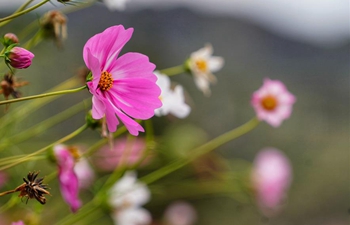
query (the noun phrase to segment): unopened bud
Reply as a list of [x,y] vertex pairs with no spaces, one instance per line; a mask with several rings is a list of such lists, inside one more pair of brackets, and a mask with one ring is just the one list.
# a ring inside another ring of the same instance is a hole
[[4,38],[4,43],[2,43],[6,46],[10,46],[8,45],[19,43],[18,37],[14,34],[12,33],[8,33],[4,35],[3,40]]
[[30,66],[34,57],[34,54],[27,50],[23,48],[19,47],[14,47],[8,52],[6,53],[7,57],[6,61],[14,68],[18,69],[22,69],[26,68]]

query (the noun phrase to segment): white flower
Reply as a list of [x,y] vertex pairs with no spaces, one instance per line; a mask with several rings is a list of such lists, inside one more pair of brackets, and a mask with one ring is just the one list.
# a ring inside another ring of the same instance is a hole
[[91,185],[93,181],[95,176],[93,171],[90,165],[85,158],[80,158],[78,162],[76,163],[74,167],[74,171],[77,177],[78,177],[79,187],[82,188],[87,188]]
[[135,208],[141,206],[149,201],[150,197],[150,192],[146,185],[138,181],[136,175],[135,171],[129,171],[125,173],[125,174],[110,190],[110,205],[116,208]]
[[146,225],[150,224],[152,219],[150,214],[146,209],[140,208],[128,208],[126,209],[118,210],[113,213],[112,216],[113,220],[116,225]]
[[161,94],[160,98],[162,102],[162,107],[155,110],[155,115],[159,116],[163,116],[169,114],[169,113],[179,118],[184,118],[188,116],[191,110],[191,109],[185,102],[185,100],[182,86],[180,85],[176,85],[173,91],[171,88],[171,83],[169,77],[156,71],[154,73],[157,77],[158,79],[156,83],[161,89]]
[[126,4],[126,2],[129,0],[103,0],[104,4],[108,7],[108,9],[112,11],[117,10],[121,10],[119,11],[125,10]]
[[216,56],[212,56],[213,52],[212,44],[206,44],[204,48],[199,49],[199,50],[192,53],[188,62],[188,66],[194,76],[194,80],[196,85],[206,96],[210,96],[211,92],[209,87],[210,83],[216,83],[216,77],[211,73],[216,72],[222,68],[225,60],[221,57]]
[[177,201],[168,206],[165,211],[164,216],[165,221],[170,225],[191,225],[195,223],[197,219],[197,213],[193,206],[186,202],[182,201]]

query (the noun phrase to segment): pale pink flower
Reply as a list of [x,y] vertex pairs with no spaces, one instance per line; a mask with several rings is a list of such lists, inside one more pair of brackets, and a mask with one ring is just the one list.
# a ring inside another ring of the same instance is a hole
[[153,72],[155,68],[154,64],[150,63],[148,57],[142,54],[130,52],[118,57],[119,53],[132,36],[133,28],[125,29],[122,25],[110,27],[101,33],[97,34],[88,40],[84,47],[83,55],[85,63],[92,73],[93,79],[87,83],[89,90],[93,96],[92,101],[93,105],[92,110],[92,118],[99,119],[106,117],[107,127],[110,132],[115,132],[119,123],[118,117],[121,120],[131,134],[137,136],[139,131],[144,132],[143,127],[132,119],[140,119],[144,120],[153,117],[155,109],[161,107],[161,102],[159,99],[160,93],[160,89],[156,84],[157,79]]
[[58,166],[58,175],[61,193],[63,198],[70,207],[72,212],[76,212],[81,206],[81,202],[78,197],[79,191],[79,185],[78,178],[74,171],[74,167],[75,163],[72,155],[66,146],[62,145],[56,145],[54,148],[54,153]]
[[192,205],[184,201],[178,201],[174,202],[166,208],[164,215],[164,218],[168,225],[190,225],[194,224],[197,220],[197,213],[195,209],[194,209]]
[[288,91],[285,86],[281,81],[275,80],[271,80],[266,78],[262,87],[253,93],[251,103],[256,113],[259,120],[264,120],[272,126],[277,128],[281,124],[283,120],[289,118],[292,112],[292,107],[296,100],[295,96]]
[[8,175],[3,171],[0,171],[0,188],[6,183],[8,179]]
[[94,172],[87,160],[84,158],[80,158],[78,162],[76,163],[74,167],[74,171],[78,178],[79,184],[79,188],[85,188],[85,189],[90,187],[94,180],[95,176]]
[[[113,141],[112,145],[108,144],[104,146],[98,151],[93,155],[93,163],[99,170],[109,172],[114,171],[119,164],[123,157],[123,164],[127,166],[133,165],[137,162],[142,158],[146,148],[146,144],[144,139],[142,138],[126,139],[128,138],[120,138]],[[147,164],[151,158],[147,157],[142,164],[143,165]]]
[[213,73],[219,71],[223,67],[224,63],[224,57],[212,56],[213,52],[213,48],[211,44],[206,44],[205,47],[198,50],[192,53],[188,61],[188,66],[193,75],[195,83],[198,89],[200,89],[206,96],[210,96],[211,92],[210,87],[209,87],[211,83],[216,83],[216,78]]
[[11,225],[25,225],[23,221],[18,221],[16,222],[12,222]]
[[257,203],[261,211],[267,216],[271,216],[279,210],[288,190],[291,183],[292,177],[292,169],[289,161],[285,155],[277,149],[271,148],[266,148],[259,152],[254,161],[254,164],[252,172],[252,182],[256,192]]
[[115,210],[113,214],[112,215],[113,221],[114,219],[114,224],[119,225],[147,225],[151,223],[152,219],[151,215],[146,209],[139,207],[135,207],[137,208],[130,207],[132,208],[127,208],[119,210]]
[[17,69],[22,69],[26,68],[30,66],[34,57],[34,54],[27,50],[23,48],[19,47],[13,47],[7,54],[7,60],[9,64],[13,67]]
[[155,73],[158,79],[157,80],[157,84],[161,89],[161,93],[160,98],[162,102],[163,106],[155,110],[155,114],[158,116],[164,116],[170,114],[171,114],[179,118],[184,118],[188,116],[191,110],[191,108],[185,102],[185,97],[183,91],[183,89],[181,85],[176,85],[172,91],[171,86],[171,82],[168,76],[164,75],[157,71],[155,71]]

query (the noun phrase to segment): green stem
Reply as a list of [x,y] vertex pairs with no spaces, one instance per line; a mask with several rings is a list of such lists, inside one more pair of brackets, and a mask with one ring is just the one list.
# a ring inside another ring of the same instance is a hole
[[148,184],[153,182],[177,170],[203,155],[230,141],[235,139],[247,133],[253,129],[259,124],[259,120],[255,117],[246,123],[237,128],[234,129],[215,138],[205,144],[194,149],[192,154],[189,158],[185,159],[181,159],[174,162],[155,171],[141,178],[142,181]]
[[165,74],[168,76],[171,76],[179,74],[186,72],[185,67],[182,65],[178,65],[180,66],[176,66],[169,68],[161,70],[160,69],[160,73]]
[[0,171],[3,170],[7,169],[24,162],[31,160],[32,157],[44,152],[52,147],[56,145],[67,141],[71,139],[79,134],[88,128],[87,124],[85,124],[70,134],[62,138],[55,142],[54,142],[47,146],[37,151],[20,158],[16,160],[16,161],[5,166],[0,167]]
[[74,224],[81,219],[86,217],[87,216],[91,213],[95,211],[98,206],[94,201],[90,201],[81,208],[79,210],[77,213],[78,214],[70,214],[59,221],[54,225],[65,225]]
[[83,86],[81,87],[75,89],[58,91],[36,95],[19,98],[9,100],[1,101],[0,100],[0,105],[12,103],[28,100],[29,100],[46,97],[57,95],[67,94],[72,93],[78,92],[86,88],[86,86]]
[[50,1],[51,0],[43,0],[43,1],[27,9],[13,14],[7,17],[2,18],[0,19],[0,23],[5,21],[10,20],[25,14],[29,12],[34,10],[34,9],[38,8],[46,3]]
[[[28,0],[28,1],[21,5],[15,12],[15,13],[20,12],[26,8],[27,8],[28,5],[32,2],[34,1],[32,0]],[[0,27],[5,25],[9,23],[11,20],[7,20],[7,21],[0,23]]]

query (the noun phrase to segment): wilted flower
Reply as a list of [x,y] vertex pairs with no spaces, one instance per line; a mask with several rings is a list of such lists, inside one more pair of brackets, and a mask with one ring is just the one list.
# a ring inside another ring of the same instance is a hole
[[1,88],[0,93],[4,95],[5,99],[9,99],[8,98],[11,94],[14,98],[18,98],[21,97],[21,93],[20,92],[16,90],[16,88],[24,86],[28,84],[30,82],[26,81],[17,81],[17,80],[13,75],[9,74],[5,74],[3,79],[0,83]]
[[168,206],[164,214],[164,218],[166,222],[166,224],[171,225],[191,225],[195,223],[197,219],[197,215],[196,211],[193,207],[193,206],[188,203],[184,201],[177,201]]
[[104,32],[97,34],[88,40],[84,47],[83,55],[85,63],[92,73],[92,81],[87,83],[89,90],[93,96],[92,101],[93,105],[92,110],[92,118],[97,119],[106,118],[107,125],[109,132],[115,132],[119,123],[118,117],[122,121],[131,134],[137,136],[139,131],[144,132],[143,127],[132,119],[150,119],[154,114],[154,110],[162,105],[159,99],[160,89],[156,84],[157,77],[153,74],[155,65],[149,62],[148,57],[139,53],[127,53],[118,58],[118,56],[122,48],[132,36],[133,28],[126,29],[121,25],[108,28]]
[[61,46],[63,39],[64,41],[67,37],[67,17],[61,12],[57,10],[51,10],[53,11],[49,11],[45,14],[43,16],[40,21],[44,37],[45,38],[50,38],[54,40],[59,47]]
[[112,11],[117,10],[125,10],[126,4],[129,0],[103,0],[104,4],[108,7],[108,9]]
[[12,44],[18,43],[19,41],[18,37],[15,34],[11,33],[6,33],[3,38],[3,43],[5,47],[6,45],[6,47]]
[[18,221],[16,222],[12,222],[11,225],[25,225],[23,221]]
[[288,91],[285,86],[281,81],[275,80],[271,80],[266,78],[262,87],[258,90],[254,92],[251,101],[251,103],[256,113],[259,120],[264,120],[272,126],[277,128],[282,122],[282,121],[290,117],[292,111],[292,107],[296,100],[295,96]]
[[171,88],[171,85],[169,77],[156,71],[155,73],[158,79],[157,81],[157,85],[161,88],[161,94],[160,98],[162,102],[162,107],[155,110],[155,114],[158,116],[163,116],[169,114],[169,113],[179,118],[184,118],[188,116],[191,110],[191,108],[185,103],[185,99],[182,86],[180,85],[176,85],[173,91]]
[[147,210],[143,208],[138,207],[136,208],[128,208],[114,211],[112,215],[113,220],[116,225],[147,225],[151,223],[152,219],[150,214]]
[[5,53],[6,57],[6,62],[10,64],[13,68],[20,69],[28,68],[31,64],[34,57],[34,54],[27,50],[23,48],[19,47],[14,47]]
[[74,163],[75,165],[74,159],[72,155],[67,147],[63,145],[56,145],[54,148],[54,153],[58,166],[59,171],[58,172],[59,181],[60,185],[61,193],[65,201],[69,204],[72,211],[75,212],[81,207],[81,203],[78,197],[79,191],[79,185],[78,178],[74,171]]
[[219,71],[223,67],[224,61],[223,57],[212,56],[213,52],[212,44],[206,44],[204,48],[202,48],[197,51],[193,52],[187,62],[187,66],[193,76],[196,85],[206,96],[210,96],[211,92],[209,87],[210,83],[216,83],[216,77],[211,73]]
[[95,176],[94,172],[91,167],[87,160],[84,158],[80,158],[78,162],[76,163],[74,167],[74,171],[77,177],[78,177],[79,187],[80,188],[89,188],[91,185],[93,181]]
[[254,163],[252,174],[252,182],[256,192],[257,203],[261,211],[267,216],[271,216],[279,210],[282,202],[289,188],[292,178],[292,171],[291,166],[289,161],[284,154],[276,149],[272,148],[266,148],[261,151],[255,158]]
[[[124,157],[123,164],[129,166],[133,165],[140,160],[143,156],[146,146],[145,140],[142,138],[126,139],[128,138],[121,138],[115,140],[112,144],[108,144],[104,146],[98,151],[93,155],[93,162],[95,166],[99,169],[103,171],[114,171],[116,167],[120,164],[123,157]],[[146,162],[150,160],[145,159],[144,163],[148,163]]]

